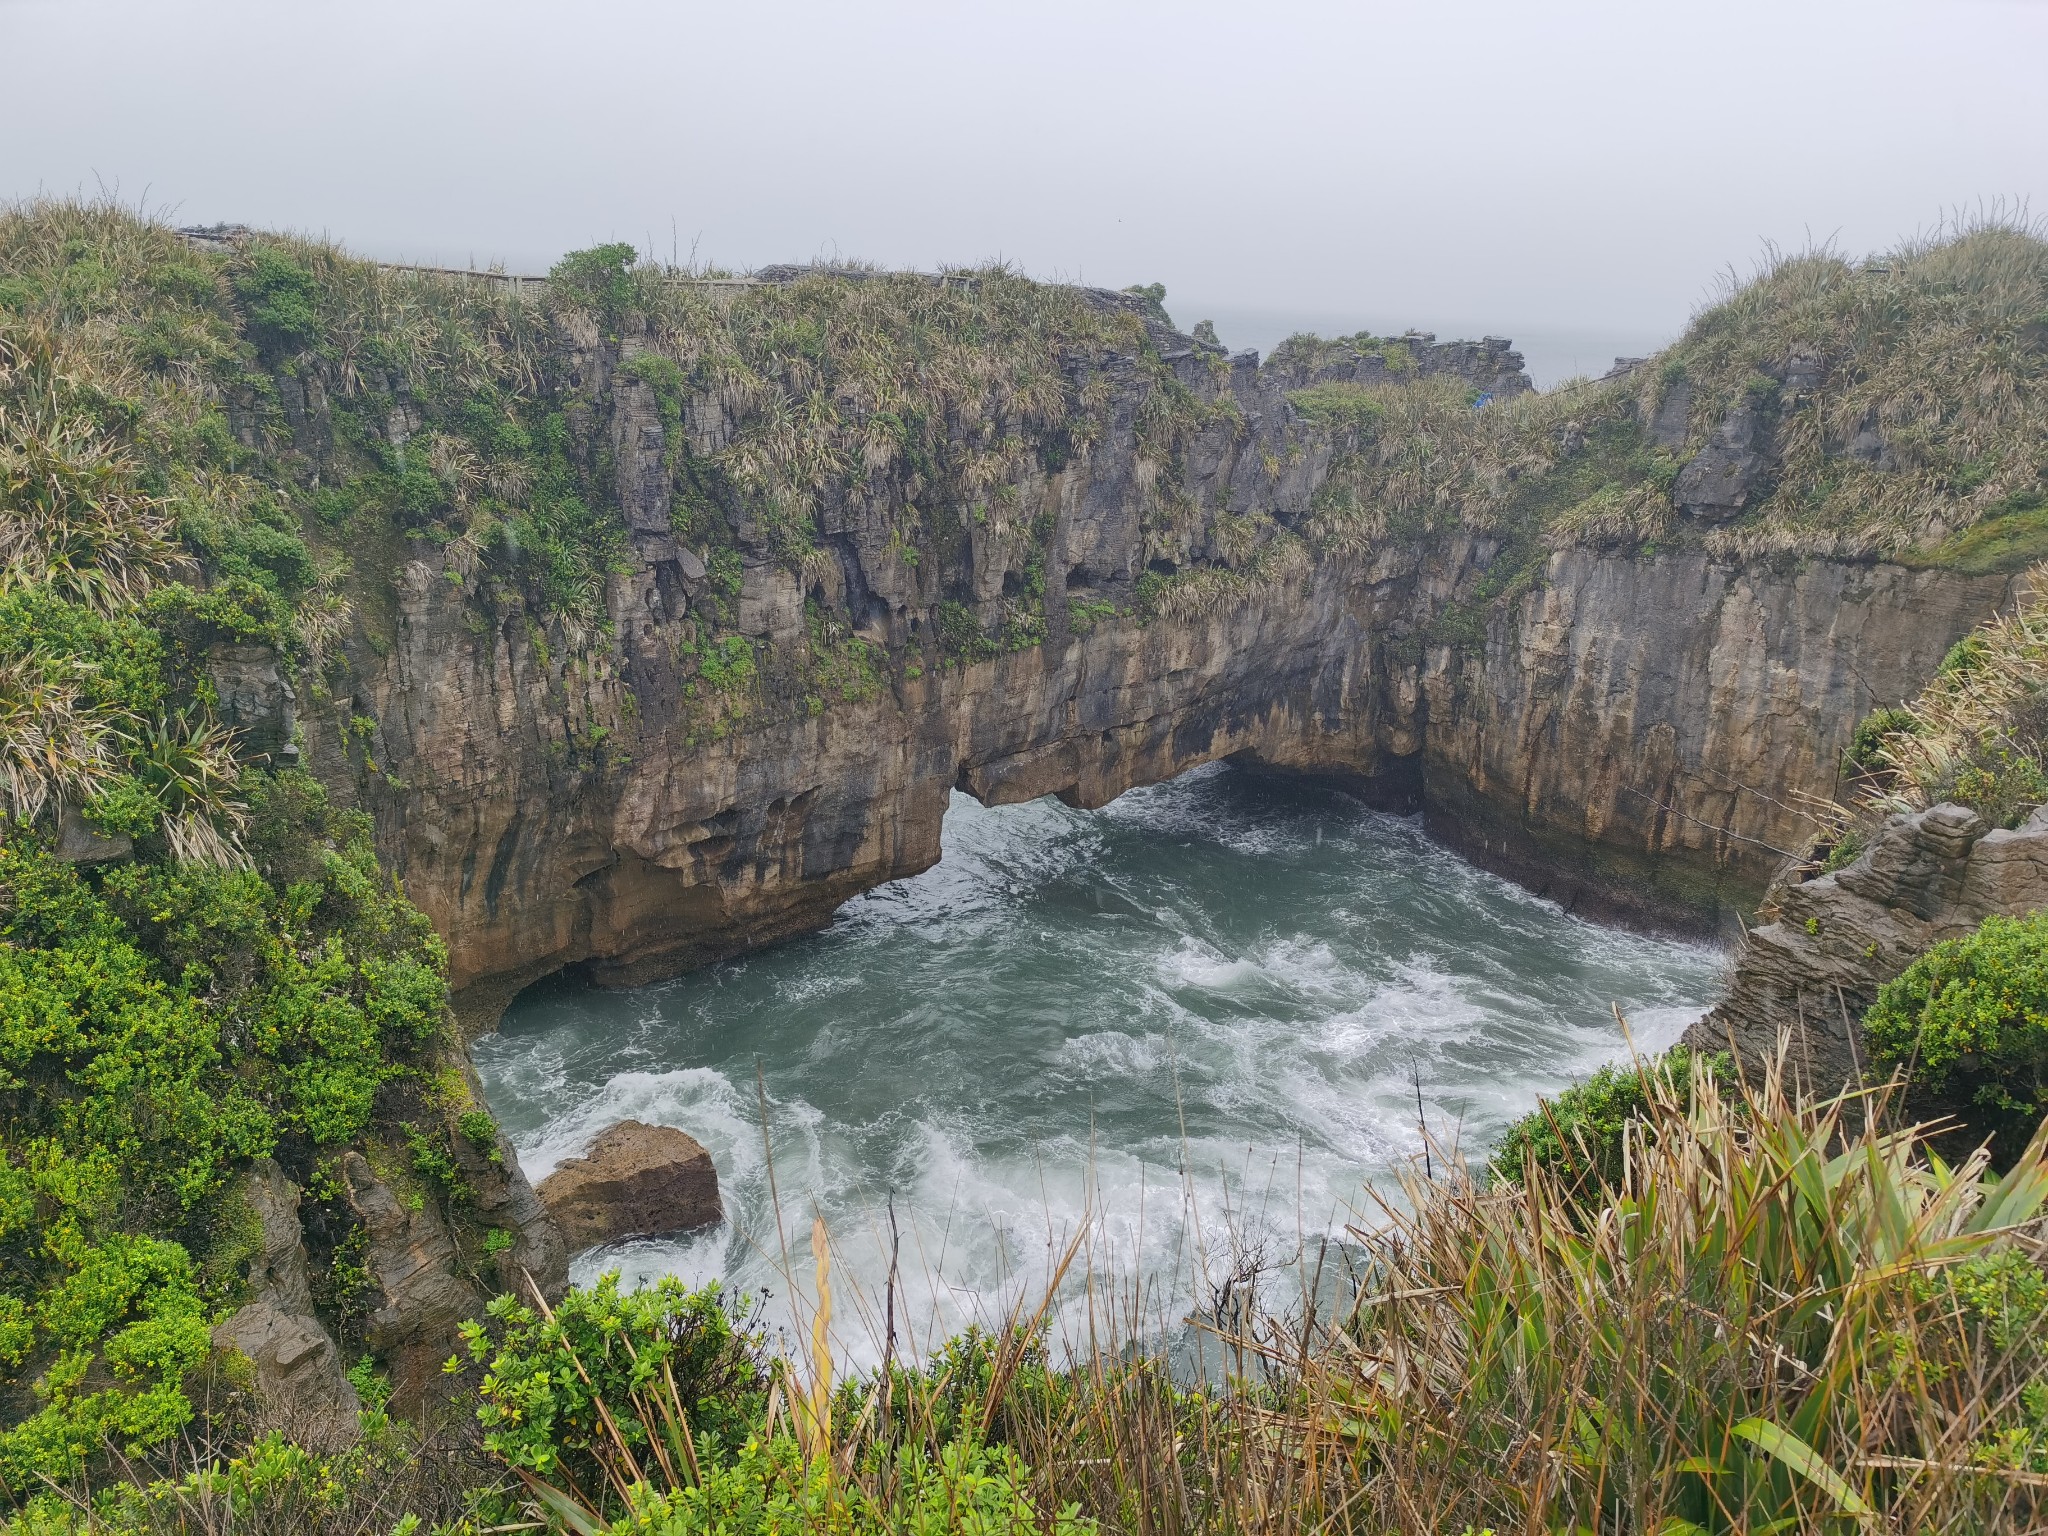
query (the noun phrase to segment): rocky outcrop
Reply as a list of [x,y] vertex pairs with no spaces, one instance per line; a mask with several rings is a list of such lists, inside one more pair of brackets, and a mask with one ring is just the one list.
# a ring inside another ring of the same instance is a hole
[[[494,1147],[479,1147],[465,1135],[450,1138],[465,1190],[456,1227],[421,1191],[399,1192],[357,1150],[344,1153],[339,1166],[348,1212],[363,1231],[363,1263],[373,1294],[362,1342],[385,1363],[399,1411],[413,1414],[442,1395],[441,1363],[457,1348],[459,1324],[484,1312],[484,1279],[495,1279],[496,1288],[526,1295],[534,1285],[548,1298],[566,1288],[568,1250],[558,1229],[522,1172],[512,1145],[499,1132]],[[258,1159],[247,1176],[243,1196],[258,1233],[249,1259],[248,1302],[214,1329],[215,1345],[247,1357],[259,1420],[327,1445],[353,1439],[359,1402],[333,1337],[316,1313],[298,1191],[274,1160]],[[493,1229],[511,1234],[512,1243],[494,1255],[495,1276],[482,1267],[481,1235]]]
[[314,1312],[299,1214],[299,1192],[272,1159],[256,1160],[244,1182],[243,1197],[259,1232],[247,1279],[252,1298],[213,1330],[215,1346],[241,1354],[249,1362],[259,1418],[265,1425],[288,1428],[301,1442],[320,1447],[335,1446],[354,1437],[359,1400],[345,1373],[335,1342]]
[[1722,418],[1705,447],[1686,464],[1676,479],[1673,500],[1681,512],[1706,523],[1725,522],[1739,515],[1768,493],[1774,463],[1769,451],[1773,419],[1765,405],[1747,399]]
[[461,1322],[482,1315],[486,1298],[475,1284],[460,1273],[454,1240],[436,1208],[424,1200],[407,1203],[375,1174],[361,1153],[348,1151],[339,1166],[349,1205],[368,1237],[365,1265],[377,1296],[365,1328],[366,1344],[388,1367],[394,1403],[401,1412],[412,1412],[436,1396],[442,1367]]
[[[472,1209],[483,1226],[511,1234],[512,1244],[495,1257],[497,1288],[525,1296],[531,1283],[552,1300],[566,1287],[569,1249],[564,1235],[521,1168],[516,1150],[501,1130],[488,1152],[461,1135],[451,1138],[460,1171],[469,1188]],[[475,1102],[484,1100],[480,1087],[472,1079],[471,1088]]]
[[238,746],[246,758],[287,762],[296,761],[296,693],[284,674],[275,651],[268,646],[223,644],[213,648],[206,660],[207,679],[213,684],[221,720],[237,732]]
[[599,1135],[583,1157],[565,1161],[539,1185],[539,1197],[571,1247],[579,1249],[634,1236],[665,1234],[713,1224],[723,1219],[716,1172],[708,1150],[683,1131],[629,1120],[614,1125]]
[[60,809],[58,817],[58,836],[53,852],[63,862],[78,864],[97,864],[125,858],[133,853],[133,840],[125,834],[108,835],[89,824],[76,806],[66,805]]
[[[1169,494],[1140,429],[1148,396],[1135,358],[1103,363],[1114,390],[1068,458],[1031,457],[952,544],[918,553],[902,543],[905,484],[828,482],[818,493],[814,549],[793,567],[743,505],[726,512],[736,544],[729,612],[702,550],[675,535],[673,463],[730,442],[737,419],[716,395],[663,408],[628,365],[645,340],[565,323],[561,368],[577,389],[571,422],[608,466],[634,553],[606,587],[607,632],[573,631],[453,550],[413,544],[371,635],[352,646],[353,693],[302,717],[312,766],[338,796],[373,812],[383,853],[447,941],[458,1006],[471,1027],[488,1027],[518,987],[571,965],[606,985],[651,980],[820,926],[847,897],[935,862],[947,796],[957,787],[993,804],[1052,794],[1085,807],[1220,757],[1345,778],[1377,802],[1419,810],[1463,852],[1584,910],[1700,929],[1726,925],[1811,831],[1797,796],[1829,793],[1853,723],[1872,707],[1916,692],[1949,646],[2005,599],[2007,579],[1858,559],[1746,560],[1705,551],[1570,546],[1530,570],[1509,537],[1472,531],[1443,542],[1395,539],[1310,560],[1286,541],[1311,519],[1341,441],[1297,410],[1291,392],[1386,369],[1385,357],[1341,343],[1267,364],[1152,324],[1151,341],[1197,412]],[[1697,521],[1743,510],[1769,477],[1768,411],[1741,405],[1682,474],[1673,498]],[[1523,375],[1507,344],[1415,341],[1408,366],[1504,391]],[[759,675],[742,697],[709,691],[695,660],[715,612],[747,641]],[[1683,444],[1692,393],[1678,378],[1642,429],[1651,442]],[[1181,596],[1148,623],[1133,597],[1145,581]],[[1042,634],[1007,629],[1023,592],[1035,594]]]
[[1728,994],[1720,1005],[1688,1031],[1686,1042],[1702,1049],[1731,1049],[1744,1061],[1762,1061],[1788,1041],[1791,1070],[1820,1092],[1862,1079],[1868,1061],[1859,1022],[1883,985],[1934,944],[1971,932],[1989,915],[2021,916],[2048,907],[2048,808],[2037,812],[2017,830],[1991,830],[1974,811],[1951,803],[1888,819],[1862,855],[1841,871],[1779,886],[1772,893],[1776,919],[1747,933],[1735,957]]

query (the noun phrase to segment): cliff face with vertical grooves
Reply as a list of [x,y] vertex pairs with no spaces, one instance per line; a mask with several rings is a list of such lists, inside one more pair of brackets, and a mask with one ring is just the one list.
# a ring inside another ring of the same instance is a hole
[[[1131,354],[1095,358],[1090,429],[1071,454],[1023,463],[952,540],[920,550],[904,541],[901,513],[915,493],[882,474],[817,495],[814,549],[792,561],[743,505],[727,509],[725,551],[677,533],[678,470],[728,447],[741,423],[716,390],[666,402],[635,361],[657,347],[653,335],[559,321],[550,362],[574,398],[575,451],[607,466],[631,543],[605,576],[601,622],[566,625],[455,545],[406,545],[389,608],[350,653],[351,693],[300,714],[311,763],[337,791],[374,811],[388,859],[448,941],[453,982],[473,1023],[486,1026],[519,986],[570,965],[609,985],[650,980],[819,926],[850,895],[933,864],[948,794],[957,787],[993,804],[1052,794],[1085,807],[1220,757],[1346,778],[1384,805],[1422,810],[1433,829],[1477,860],[1586,911],[1707,929],[1750,900],[1809,829],[1798,796],[1829,793],[1849,730],[1872,704],[1913,692],[1953,642],[2005,598],[2007,577],[1862,559],[1734,554],[1681,538],[1669,550],[1582,542],[1532,556],[1511,531],[1404,532],[1310,550],[1300,537],[1328,503],[1348,440],[1318,407],[1386,376],[1385,356],[1339,346],[1258,365],[1146,318]],[[1403,379],[1455,379],[1500,396],[1527,387],[1505,343],[1439,345],[1403,342]],[[1678,480],[1681,518],[1719,520],[1759,456],[1717,427],[1691,463],[1722,453],[1731,464]],[[1144,415],[1164,388],[1193,403],[1165,498]],[[746,646],[743,687],[714,689],[703,643],[722,611]],[[294,431],[317,445],[325,404],[303,386]],[[1006,629],[1023,593],[1039,629]],[[404,440],[402,395],[388,429]]]

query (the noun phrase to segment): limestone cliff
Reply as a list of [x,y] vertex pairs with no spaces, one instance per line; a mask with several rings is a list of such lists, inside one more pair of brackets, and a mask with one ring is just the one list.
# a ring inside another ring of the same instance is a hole
[[[1102,433],[1059,468],[1024,467],[1002,516],[968,528],[949,562],[908,560],[892,525],[854,497],[822,498],[819,558],[792,572],[740,516],[732,613],[760,669],[741,708],[707,690],[698,644],[719,597],[705,557],[672,534],[674,433],[702,452],[733,431],[718,401],[697,399],[667,420],[628,369],[634,341],[568,336],[567,370],[598,383],[586,435],[612,452],[634,550],[603,588],[608,639],[585,643],[459,550],[414,545],[400,567],[384,635],[356,651],[353,696],[305,716],[312,761],[329,782],[373,808],[390,861],[448,939],[453,977],[472,1019],[486,1023],[521,984],[573,964],[605,984],[646,981],[818,926],[850,895],[932,864],[948,794],[957,786],[992,804],[1052,794],[1086,807],[1220,756],[1351,778],[1384,803],[1423,810],[1435,830],[1471,855],[1577,907],[1698,928],[1755,899],[1782,853],[1808,835],[1797,794],[1828,794],[1849,728],[1874,703],[1911,692],[1953,642],[2004,598],[2006,578],[1858,559],[1747,559],[1684,546],[1662,554],[1574,545],[1541,558],[1513,594],[1485,602],[1521,551],[1478,530],[1308,559],[1289,540],[1310,518],[1342,445],[1294,393],[1365,371],[1359,358],[1228,359],[1154,324],[1147,339],[1212,419],[1182,444],[1183,499],[1162,511],[1135,424],[1155,389],[1132,358],[1111,359]],[[1019,645],[990,639],[1026,579],[1043,582],[1044,635]],[[867,640],[868,674],[847,687],[816,681],[846,636]],[[1501,343],[1459,357],[1488,385],[1521,377]],[[1444,635],[1446,613],[1481,612],[1479,632]]]
[[2017,829],[1992,828],[1972,808],[1945,803],[1888,818],[1861,855],[1838,872],[1784,882],[1773,890],[1774,920],[1747,932],[1736,954],[1728,995],[1716,1009],[1689,1030],[1686,1042],[1702,1049],[1733,1050],[1743,1061],[1763,1061],[1787,1041],[1793,1069],[1823,1092],[1863,1079],[1869,1062],[1860,1023],[1882,987],[1934,944],[1970,933],[1988,916],[2022,916],[2048,907],[2048,810],[2037,810]]
[[533,293],[377,273],[324,248],[296,247],[321,344],[293,349],[252,328],[261,369],[224,392],[226,419],[306,513],[317,587],[301,599],[312,666],[285,691],[241,668],[217,690],[246,740],[297,749],[339,796],[373,812],[383,853],[445,936],[464,1011],[484,1024],[519,985],[568,965],[610,984],[653,978],[817,926],[850,894],[929,865],[953,788],[996,802],[1052,793],[1084,806],[1218,757],[1346,777],[1487,863],[1583,909],[1722,931],[1812,831],[1805,796],[1827,797],[1855,720],[1918,689],[1952,642],[2007,599],[2009,576],[2041,542],[2039,336],[1987,299],[1956,302],[1956,273],[2044,263],[2038,242],[1998,235],[1883,266],[1802,260],[1701,318],[1673,352],[1576,389],[1532,395],[1508,342],[1292,338],[1265,361],[1175,329],[1153,293],[1063,289],[995,270],[935,276],[776,268],[739,283],[631,268],[623,246],[573,256]]

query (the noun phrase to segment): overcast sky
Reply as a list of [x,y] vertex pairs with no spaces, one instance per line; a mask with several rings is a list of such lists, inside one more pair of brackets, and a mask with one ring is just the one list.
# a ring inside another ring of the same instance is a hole
[[1765,242],[1881,248],[1967,204],[2028,199],[2048,213],[2048,5],[2036,0],[1411,0],[1411,4],[1072,0],[985,5],[879,0],[670,1],[0,0],[0,195],[113,188],[192,223],[223,220],[325,233],[372,257],[543,270],[564,250],[613,238],[739,267],[838,254],[919,267],[1001,257],[1032,273],[1114,286],[1161,280],[1181,324],[1213,316],[1226,343],[1266,347],[1294,327],[1514,334],[1543,383],[1675,334],[1728,265],[1749,269]]

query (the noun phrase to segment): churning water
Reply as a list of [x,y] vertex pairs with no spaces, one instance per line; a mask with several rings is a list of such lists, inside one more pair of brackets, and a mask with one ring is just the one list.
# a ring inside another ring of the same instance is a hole
[[896,1330],[916,1345],[1037,1298],[1078,1234],[1087,1250],[1061,1292],[1069,1314],[1084,1270],[1113,1271],[1146,1314],[1170,1321],[1212,1291],[1218,1273],[1285,1261],[1370,1210],[1365,1194],[1422,1151],[1417,1096],[1432,1140],[1478,1155],[1542,1095],[1627,1052],[1615,1004],[1643,1050],[1665,1046],[1714,998],[1721,962],[1715,950],[1590,926],[1430,843],[1414,821],[1369,811],[1346,797],[1211,767],[1083,813],[1049,801],[992,810],[955,795],[938,867],[850,902],[825,932],[659,986],[613,993],[556,983],[529,991],[473,1052],[492,1105],[536,1180],[622,1117],[683,1127],[706,1144],[720,1169],[728,1221],[681,1239],[635,1241],[582,1256],[577,1279],[611,1268],[769,1289],[771,1317],[811,1274],[810,1223],[822,1215],[833,1240],[842,1347],[856,1360],[877,1353],[897,1218]]

